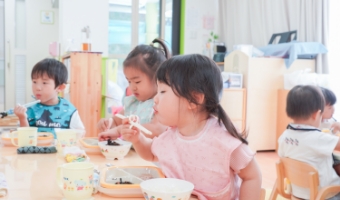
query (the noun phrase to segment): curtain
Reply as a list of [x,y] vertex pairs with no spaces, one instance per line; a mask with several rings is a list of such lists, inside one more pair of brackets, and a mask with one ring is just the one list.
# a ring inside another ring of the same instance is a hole
[[[229,51],[233,49],[233,45],[238,44],[251,44],[258,47],[267,45],[273,33],[278,33],[297,30],[297,40],[303,42],[319,42],[328,47],[329,28],[328,24],[329,20],[329,0],[243,0],[219,0],[219,5],[220,39],[225,42]],[[327,54],[317,55],[316,66],[317,73],[328,73],[328,63]]]

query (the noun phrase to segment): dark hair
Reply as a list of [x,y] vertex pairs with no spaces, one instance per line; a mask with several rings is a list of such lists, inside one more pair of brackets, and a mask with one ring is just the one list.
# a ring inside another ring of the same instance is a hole
[[220,69],[218,67],[214,61],[205,56],[197,54],[190,55],[175,56],[164,62],[157,71],[157,80],[170,86],[176,95],[185,98],[190,102],[199,105],[193,93],[199,93],[204,94],[205,99],[202,105],[203,109],[210,114],[216,116],[220,124],[223,123],[225,127],[231,135],[240,140],[244,143],[249,144],[242,136],[246,136],[245,131],[242,134],[238,133],[230,119],[223,109],[219,102],[219,95],[223,88],[223,83]]
[[[168,49],[164,42],[159,39],[154,39],[151,44],[152,45],[146,45],[142,44],[137,46],[129,53],[127,57],[123,63],[124,68],[127,67],[135,67],[139,69],[146,74],[147,74],[150,79],[154,80],[155,78],[155,74],[158,68],[163,62],[171,57],[170,51]],[[158,48],[154,47],[154,43],[159,43],[162,47],[163,48]]]
[[55,83],[55,87],[57,87],[63,84],[67,83],[68,76],[68,72],[66,66],[61,62],[55,59],[50,58],[46,58],[36,64],[33,68],[31,74],[31,79],[37,78],[38,77],[42,77],[45,73],[49,78],[54,79]]
[[320,89],[317,87],[310,85],[303,85],[305,86],[298,85],[289,91],[287,98],[287,102],[286,111],[288,116],[293,119],[307,119],[315,112],[319,110],[323,112],[325,104],[325,101],[322,93]]
[[331,90],[321,87],[320,88],[321,90],[325,99],[325,104],[328,105],[333,106],[335,104],[337,100],[335,95]]

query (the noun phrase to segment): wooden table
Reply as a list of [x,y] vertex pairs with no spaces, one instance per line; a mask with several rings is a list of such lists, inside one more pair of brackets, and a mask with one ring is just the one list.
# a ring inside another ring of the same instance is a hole
[[[0,146],[0,172],[5,174],[8,185],[8,193],[6,197],[0,199],[31,200],[63,199],[63,195],[56,182],[56,171],[57,167],[65,162],[63,158],[57,154],[17,154],[15,147]],[[116,160],[112,161],[106,160],[102,154],[87,154],[90,158],[90,162],[94,163],[99,170],[105,167],[106,162],[119,166],[156,166],[151,162],[146,161],[139,157],[134,150],[130,150],[127,156],[122,160]],[[104,194],[98,193],[93,195],[94,199],[106,200],[119,198],[113,198]],[[127,200],[141,200],[144,198],[130,198]]]

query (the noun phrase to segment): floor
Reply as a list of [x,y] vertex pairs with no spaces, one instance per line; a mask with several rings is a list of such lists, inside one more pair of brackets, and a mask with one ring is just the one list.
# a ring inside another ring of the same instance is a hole
[[[276,179],[276,168],[275,164],[278,160],[279,158],[277,154],[278,153],[271,151],[273,152],[257,152],[256,157],[256,159],[260,167],[262,174],[262,188],[266,189],[266,198],[264,199],[268,200],[270,196],[272,189]],[[285,200],[285,198],[284,198],[279,195],[276,200]]]
[[276,152],[272,151],[273,152],[257,152],[256,157],[256,159],[260,167],[262,174],[262,188],[268,189],[272,189],[276,179],[276,169],[275,164],[278,160],[279,158]]

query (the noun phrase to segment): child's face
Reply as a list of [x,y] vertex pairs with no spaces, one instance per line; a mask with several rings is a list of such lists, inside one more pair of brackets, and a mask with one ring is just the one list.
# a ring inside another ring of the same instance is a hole
[[328,119],[332,118],[335,108],[334,110],[334,105],[329,105],[329,104],[325,106],[323,114],[322,113],[322,118],[324,119]]
[[47,76],[47,74],[43,74],[43,76],[34,76],[32,80],[32,89],[33,93],[37,100],[38,99],[42,101],[40,102],[46,105],[53,105],[58,104],[58,97],[59,87],[57,88],[55,88],[55,81]]
[[125,67],[124,69],[124,73],[129,83],[129,87],[131,91],[134,95],[139,101],[145,101],[154,97],[154,96],[157,92],[157,86],[155,82],[156,81],[151,80],[145,73],[133,67]]
[[155,102],[154,109],[155,113],[154,113],[160,123],[164,125],[174,127],[178,126],[180,121],[184,121],[183,120],[179,118],[184,116],[184,113],[188,104],[188,102],[183,98],[178,97],[173,91],[172,88],[165,84],[160,82],[158,82],[158,90],[156,95],[154,98],[154,104]]

